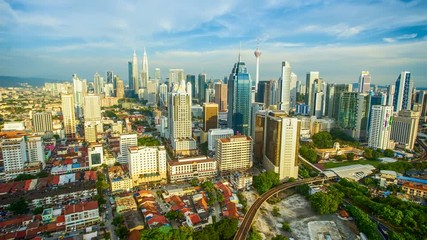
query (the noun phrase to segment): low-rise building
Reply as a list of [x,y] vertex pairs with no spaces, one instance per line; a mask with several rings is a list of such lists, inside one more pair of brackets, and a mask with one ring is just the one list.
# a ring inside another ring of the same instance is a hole
[[186,181],[190,180],[194,178],[203,179],[207,179],[215,177],[217,174],[217,163],[215,159],[208,158],[205,156],[199,156],[193,157],[183,158],[168,162],[168,171],[169,181],[173,183],[175,182]]
[[98,203],[95,201],[89,201],[91,202],[82,203],[74,205],[67,205],[64,210],[65,218],[66,231],[68,232],[83,229],[83,228],[97,224],[100,220],[99,212],[98,207]]
[[137,210],[137,206],[135,200],[132,195],[128,195],[130,196],[118,197],[115,198],[116,208],[116,212],[119,214],[123,213],[127,211],[133,210]]
[[113,166],[108,169],[109,178],[110,182],[111,192],[115,192],[130,191],[133,187],[132,180],[127,173],[124,172],[122,166]]

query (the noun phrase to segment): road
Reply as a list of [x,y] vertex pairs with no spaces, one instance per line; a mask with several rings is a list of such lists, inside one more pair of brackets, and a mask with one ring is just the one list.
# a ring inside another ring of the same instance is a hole
[[234,237],[234,240],[245,240],[251,228],[252,223],[259,209],[265,201],[266,201],[272,196],[281,191],[297,186],[305,184],[317,182],[327,180],[322,177],[315,177],[313,178],[309,178],[289,183],[285,183],[276,187],[271,189],[260,196],[252,205],[246,214],[239,228]]
[[108,194],[106,197],[108,198],[107,201],[106,207],[108,214],[106,214],[105,222],[105,226],[109,229],[110,233],[111,240],[118,240],[118,237],[116,235],[114,230],[115,228],[112,224],[113,219],[112,210]]

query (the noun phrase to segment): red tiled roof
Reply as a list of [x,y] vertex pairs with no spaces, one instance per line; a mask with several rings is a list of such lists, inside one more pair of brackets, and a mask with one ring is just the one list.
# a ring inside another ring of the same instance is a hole
[[18,231],[16,235],[17,240],[18,239],[23,238],[25,238],[26,234],[26,231],[24,230],[20,230],[22,231]]
[[168,223],[167,219],[163,216],[161,215],[157,215],[157,214],[155,215],[150,219],[146,222],[150,225],[152,225],[156,223],[164,225],[164,224]]
[[134,230],[130,232],[128,236],[128,240],[139,240],[140,238],[140,233],[141,235],[140,231],[136,230]]
[[25,180],[25,184],[24,191],[28,191],[28,190],[30,187],[32,180],[31,179],[29,180]]
[[231,202],[230,202],[226,205],[229,215],[227,215],[231,218],[239,219],[237,218],[239,217],[238,213],[235,203]]
[[188,216],[193,225],[195,225],[201,222],[201,220],[198,214],[192,214]]
[[86,211],[91,210],[98,208],[98,204],[97,201],[90,201],[90,202],[73,205],[67,205],[65,208],[65,215],[71,214],[73,213]]
[[28,221],[32,219],[32,216],[30,215],[26,216],[22,216],[15,218],[2,222],[0,222],[0,228],[3,228],[7,226],[14,225],[23,225],[21,224],[25,221]]
[[66,222],[65,221],[65,216],[63,215],[61,215],[57,217],[56,222],[58,224]]

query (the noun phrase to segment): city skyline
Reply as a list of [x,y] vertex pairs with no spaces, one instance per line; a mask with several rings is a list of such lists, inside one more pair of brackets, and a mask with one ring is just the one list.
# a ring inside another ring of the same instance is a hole
[[239,42],[242,42],[241,56],[251,75],[255,76],[255,58],[253,53],[258,45],[262,54],[260,58],[260,80],[278,79],[280,75],[280,65],[282,61],[289,61],[300,80],[308,71],[318,71],[327,82],[343,83],[357,82],[361,71],[370,71],[373,83],[382,85],[393,84],[402,70],[411,72],[416,87],[425,87],[427,83],[427,71],[424,65],[427,59],[426,16],[427,3],[420,1],[390,1],[345,3],[337,1],[307,1],[303,3],[288,1],[266,1],[261,5],[256,2],[223,1],[194,3],[188,2],[165,4],[161,2],[151,3],[117,3],[101,4],[95,1],[88,4],[69,3],[59,4],[55,2],[0,1],[0,29],[2,33],[0,40],[0,75],[27,77],[42,77],[60,80],[70,80],[73,73],[90,80],[96,71],[103,76],[110,69],[127,83],[127,62],[132,60],[133,49],[137,51],[138,59],[142,59],[145,46],[151,66],[149,74],[153,76],[154,68],[159,67],[164,77],[170,68],[183,68],[186,73],[196,74],[206,72],[208,78],[221,79],[229,73],[231,64],[238,58]]

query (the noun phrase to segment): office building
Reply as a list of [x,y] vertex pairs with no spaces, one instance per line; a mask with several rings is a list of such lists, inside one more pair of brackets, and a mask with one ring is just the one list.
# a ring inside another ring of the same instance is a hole
[[233,137],[234,133],[233,129],[226,128],[224,129],[217,128],[215,129],[210,129],[208,132],[208,150],[211,151],[215,151],[218,139],[231,137],[232,135]]
[[128,157],[127,159],[128,153],[128,148],[133,146],[137,146],[137,134],[124,134],[120,135],[120,153],[117,159],[118,162],[124,164],[128,163]]
[[192,136],[191,106],[190,97],[186,90],[186,85],[185,80],[182,80],[180,85],[174,89],[173,93],[169,93],[168,121],[169,119],[168,125],[171,142],[172,147],[175,155],[190,155],[194,153],[197,149],[196,143]]
[[120,99],[124,98],[125,94],[124,91],[125,93],[124,83],[122,79],[117,79],[116,84],[116,97]]
[[108,84],[113,84],[114,86],[114,75],[112,71],[107,71],[107,75],[106,82]]
[[168,86],[164,83],[159,86],[159,97],[160,105],[163,106],[167,106],[168,102]]
[[94,94],[95,94],[99,95],[103,93],[104,85],[104,81],[103,77],[100,76],[98,72],[97,71],[94,75],[93,80],[94,78]]
[[96,122],[85,122],[84,127],[85,141],[91,143],[97,142],[97,126]]
[[145,47],[144,48],[143,59],[142,63],[141,80],[141,88],[147,88],[148,81],[150,80],[149,77],[148,60],[148,59]]
[[268,83],[267,81],[261,81],[257,83],[259,84],[258,85],[255,102],[262,103],[266,103],[264,102],[265,94],[265,90]]
[[396,146],[409,150],[413,150],[415,142],[417,136],[419,120],[420,116],[420,112],[418,112],[407,110],[401,110],[398,115],[393,118],[393,123],[390,138],[395,141]]
[[297,101],[297,95],[298,83],[297,76],[296,74],[292,72],[290,78],[290,108],[291,110],[295,108]]
[[366,93],[370,92],[371,76],[369,72],[370,71],[362,71],[360,76],[359,79],[359,87],[358,92],[362,93]]
[[278,96],[279,94],[279,109],[288,113],[289,113],[290,107],[290,90],[291,78],[292,70],[289,62],[283,60],[282,65],[281,76],[278,82],[278,87],[279,91]]
[[215,159],[212,159],[205,156],[195,156],[197,157],[179,158],[175,160],[168,161],[167,166],[168,164],[168,172],[169,182],[173,183],[185,181],[189,181],[195,178],[201,181],[214,178],[217,174],[217,163]]
[[373,105],[371,109],[370,125],[368,137],[368,146],[377,149],[377,148],[382,149],[391,149],[392,147],[390,137],[392,127],[393,117],[393,107],[384,105]]
[[161,73],[161,72],[160,68],[155,68],[154,75],[154,79],[156,79],[160,81],[162,80]]
[[310,115],[315,116],[319,118],[323,117],[325,109],[325,99],[324,92],[326,87],[324,86],[325,82],[320,79],[316,79],[312,82],[310,90],[311,98],[311,102],[309,106]]
[[208,132],[211,129],[216,129],[218,126],[218,104],[214,103],[204,103],[203,106],[203,130],[204,132]]
[[263,166],[268,171],[273,171],[279,175],[279,180],[282,181],[291,178],[298,178],[298,160],[299,140],[300,136],[299,131],[299,122],[297,118],[290,117],[283,111],[274,111],[272,112],[268,112],[265,117],[265,124],[264,143]]
[[174,84],[179,85],[182,80],[185,80],[184,70],[182,69],[170,69],[169,72],[169,76],[168,87],[169,91],[170,89],[171,91],[174,85]]
[[243,135],[235,135],[227,138],[222,138],[217,141],[216,152],[216,158],[218,166],[219,171],[222,176],[232,174],[238,171],[247,171],[252,165],[252,140],[250,137]]
[[34,112],[32,116],[32,120],[33,132],[39,133],[52,132],[53,130],[52,113],[50,112]]
[[64,128],[64,132],[67,137],[71,138],[75,137],[76,129],[75,115],[74,106],[74,99],[73,95],[72,95],[65,94],[61,95],[61,107],[62,111]]
[[196,91],[196,87],[197,87],[195,75],[189,74],[186,75],[186,80],[187,84],[189,81],[191,84],[191,96],[196,99],[198,99],[198,94],[197,96],[198,91]]
[[229,103],[228,112],[228,127],[233,129],[237,134],[237,132],[248,136],[251,133],[250,128],[251,119],[250,121],[251,113],[251,87],[252,81],[249,74],[245,63],[241,61],[240,54],[239,56],[238,62],[234,64],[232,71],[228,80],[228,105]]
[[330,117],[336,119],[334,120],[338,120],[339,110],[339,105],[340,101],[341,93],[346,92],[352,92],[352,85],[350,84],[334,84],[333,95],[333,99],[332,103],[329,104],[328,109],[328,114],[331,112],[331,115],[328,115]]
[[218,104],[220,113],[221,112],[226,112],[228,111],[227,94],[228,89],[227,89],[228,87],[229,86],[221,81],[215,84],[214,83],[215,93],[215,103]]
[[197,84],[198,82],[198,100],[199,104],[201,104],[206,101],[206,91],[207,87],[206,78],[206,73],[202,73],[198,75]]
[[257,164],[262,164],[263,157],[264,137],[265,116],[266,112],[267,111],[263,110],[256,113],[255,116],[254,132],[253,143],[253,152],[254,162],[259,163]]
[[369,97],[366,93],[348,92],[342,92],[340,96],[339,110],[338,117],[338,126],[343,129],[345,133],[359,141],[366,141],[366,135],[367,121],[368,115]]
[[77,118],[79,118],[83,117],[83,105],[84,95],[86,95],[87,90],[85,86],[87,84],[83,84],[83,81],[82,81],[78,78],[76,74],[74,74],[72,75],[73,85],[73,92],[74,100],[73,98],[74,106],[74,111],[76,115]]
[[413,87],[413,83],[411,79],[411,75],[410,72],[404,71],[402,71],[400,75],[398,77],[395,83],[395,90],[393,98],[393,102],[394,110],[395,112],[399,112],[402,110],[411,110],[412,97]]
[[316,80],[320,79],[319,74],[319,72],[308,72],[306,75],[306,88],[305,103],[309,106],[310,112],[312,108],[311,104],[312,104],[313,93],[312,92],[313,88],[312,86],[315,80],[318,79]]
[[134,94],[138,94],[140,87],[140,79],[138,71],[138,67],[136,51],[134,51],[131,64],[131,78],[129,81],[131,82],[132,80],[132,84],[129,84],[133,86],[133,92]]
[[149,147],[144,146],[138,147],[134,146],[128,148],[128,154],[129,172],[133,182],[134,186],[147,183],[154,182],[161,182],[165,183],[167,180],[166,151],[163,146]]
[[266,85],[264,95],[264,99],[265,107],[268,108],[273,105],[277,105],[278,101],[278,81],[276,80],[270,80]]

